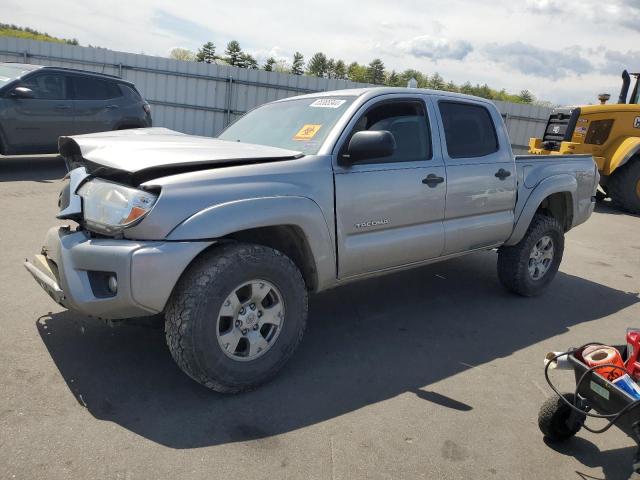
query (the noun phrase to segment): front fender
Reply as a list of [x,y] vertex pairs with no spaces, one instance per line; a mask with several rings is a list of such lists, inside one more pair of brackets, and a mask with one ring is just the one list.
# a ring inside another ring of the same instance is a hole
[[617,168],[621,167],[628,162],[631,157],[640,152],[640,137],[629,137],[624,140],[616,150],[612,156],[607,169],[602,173],[605,175],[611,175]]
[[166,239],[173,241],[216,239],[241,231],[261,227],[287,225],[299,227],[303,231],[312,254],[318,277],[318,290],[322,290],[336,281],[336,263],[332,237],[326,220],[319,206],[309,198],[297,196],[280,196],[245,199],[233,201],[212,206],[202,210],[183,221],[170,232]]
[[577,211],[577,191],[578,187],[576,178],[570,175],[563,174],[549,177],[537,184],[531,191],[517,219],[512,234],[504,245],[515,245],[523,238],[538,208],[545,198],[556,193],[570,193],[571,197],[571,205],[572,211],[567,213],[571,215]]

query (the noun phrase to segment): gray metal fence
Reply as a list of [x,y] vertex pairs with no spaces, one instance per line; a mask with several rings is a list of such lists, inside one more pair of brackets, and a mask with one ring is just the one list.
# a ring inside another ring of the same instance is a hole
[[[0,61],[20,62],[74,68],[116,75],[135,83],[141,93],[153,107],[154,125],[196,135],[215,136],[231,121],[257,105],[278,99],[303,93],[359,87],[366,85],[344,80],[338,80],[238,68],[229,66],[180,61],[159,57],[114,51],[101,48],[85,47],[5,37],[0,37]],[[505,119],[514,149],[518,153],[525,151],[529,136],[541,136],[550,108],[502,102],[495,102]]]

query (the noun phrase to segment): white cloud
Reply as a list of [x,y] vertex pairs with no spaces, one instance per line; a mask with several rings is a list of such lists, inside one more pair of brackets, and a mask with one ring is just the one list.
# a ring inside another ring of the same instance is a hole
[[484,52],[491,61],[508,66],[523,73],[539,77],[560,78],[575,75],[580,75],[588,73],[594,68],[590,61],[581,56],[577,47],[568,47],[559,51],[558,50],[544,49],[518,41],[513,43],[503,44],[488,44]]
[[450,41],[445,38],[426,35],[421,35],[405,41],[394,42],[394,47],[415,57],[429,58],[435,61],[445,59],[462,60],[474,49],[469,42],[459,40],[455,41]]
[[640,66],[640,51],[628,51],[624,52],[611,50],[605,50],[603,54],[603,62],[600,67],[600,72],[607,74],[619,75],[625,68],[631,72],[637,72]]
[[534,13],[547,14],[559,14],[564,12],[563,5],[559,0],[528,0],[526,3],[528,8]]

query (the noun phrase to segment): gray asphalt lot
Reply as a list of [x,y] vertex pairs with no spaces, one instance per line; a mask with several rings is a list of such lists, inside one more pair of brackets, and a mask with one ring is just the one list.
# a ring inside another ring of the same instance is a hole
[[[588,223],[569,233],[561,271],[547,294],[533,300],[510,295],[498,285],[493,251],[351,285],[311,298],[309,326],[299,351],[275,381],[252,393],[227,397],[209,391],[184,376],[172,362],[161,330],[147,325],[113,326],[64,310],[51,301],[22,268],[23,259],[39,252],[44,233],[55,221],[57,196],[64,169],[57,157],[0,159],[0,203],[3,217],[0,232],[0,478],[35,479],[210,479],[214,478],[273,479],[534,479],[627,478],[635,449],[631,440],[615,429],[599,436],[584,431],[563,446],[545,444],[536,424],[539,406],[550,394],[542,373],[543,354],[588,342],[624,343],[625,327],[640,325],[640,219],[601,205]],[[558,372],[555,376],[564,388],[573,386],[570,373]]]

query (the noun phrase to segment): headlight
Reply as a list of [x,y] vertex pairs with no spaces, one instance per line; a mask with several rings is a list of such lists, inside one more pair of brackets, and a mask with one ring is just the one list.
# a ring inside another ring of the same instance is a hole
[[151,209],[157,200],[157,196],[147,192],[118,184],[98,179],[92,179],[81,186],[77,193],[83,200],[83,216],[87,227],[106,234],[114,234],[119,232],[141,220]]

